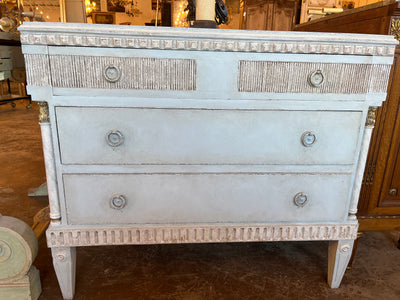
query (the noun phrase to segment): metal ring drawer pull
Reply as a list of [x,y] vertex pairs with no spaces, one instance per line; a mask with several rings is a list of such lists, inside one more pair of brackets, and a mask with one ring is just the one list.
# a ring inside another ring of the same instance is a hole
[[302,192],[298,193],[294,196],[294,201],[295,205],[300,206],[298,207],[302,207],[308,202],[308,198],[307,194],[306,194]]
[[315,87],[319,87],[323,84],[325,80],[324,75],[323,75],[321,70],[316,70],[316,71],[310,74],[308,78],[308,81],[311,86]]
[[126,205],[126,199],[123,195],[117,194],[115,195],[113,195],[110,200],[110,204],[111,208],[118,210],[119,210],[123,209]]
[[120,131],[116,130],[110,130],[106,135],[106,140],[109,145],[113,147],[116,147],[124,143],[124,137],[123,135]]
[[317,139],[315,134],[313,132],[309,131],[305,132],[304,132],[301,137],[301,141],[303,145],[303,146],[307,147],[311,147],[312,146],[316,143]]
[[105,79],[109,82],[115,82],[119,80],[121,76],[121,71],[117,66],[113,65],[109,65],[105,67],[104,70],[103,74]]

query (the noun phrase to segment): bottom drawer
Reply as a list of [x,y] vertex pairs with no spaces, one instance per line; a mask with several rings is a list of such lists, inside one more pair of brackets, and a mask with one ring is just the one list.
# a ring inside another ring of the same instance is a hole
[[343,174],[330,175],[324,174],[127,174],[89,175],[65,174],[63,177],[68,224],[139,224],[225,222],[269,222],[336,221],[346,219],[351,175]]

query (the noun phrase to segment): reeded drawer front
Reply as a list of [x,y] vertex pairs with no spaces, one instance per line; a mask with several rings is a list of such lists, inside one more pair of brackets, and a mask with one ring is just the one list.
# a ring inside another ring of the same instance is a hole
[[196,90],[196,61],[192,59],[175,59],[144,57],[114,57],[92,56],[64,55],[50,55],[50,66],[52,79],[54,87],[69,88],[119,89],[190,91]]
[[346,205],[349,197],[350,175],[302,174],[131,174],[87,175],[67,174],[63,176],[68,220],[68,224],[100,224],[163,223],[239,222],[302,222],[337,221],[344,220],[346,216]]
[[390,71],[390,65],[379,65],[344,63],[323,63],[301,62],[249,61],[239,61],[238,92],[263,93],[320,93],[347,94],[365,94],[369,92],[380,93],[386,92],[388,78]]
[[358,112],[311,111],[261,111],[237,110],[166,109],[111,108],[57,107],[56,112],[61,159],[62,164],[276,164],[353,164],[358,140],[358,136],[362,114]]

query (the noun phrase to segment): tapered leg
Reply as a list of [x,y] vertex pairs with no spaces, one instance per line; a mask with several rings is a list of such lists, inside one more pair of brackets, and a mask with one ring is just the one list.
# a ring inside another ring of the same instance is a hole
[[73,299],[75,291],[75,284],[76,262],[76,247],[63,247],[61,248],[52,248],[53,263],[62,294],[64,299]]
[[331,241],[329,245],[328,264],[328,283],[331,288],[338,288],[340,284],[345,272],[351,256],[354,242],[353,240],[341,240],[337,241]]
[[357,238],[354,242],[353,248],[351,256],[347,269],[351,269],[352,266],[354,261],[358,246],[358,244],[360,239],[363,234],[363,232],[358,232],[357,234]]

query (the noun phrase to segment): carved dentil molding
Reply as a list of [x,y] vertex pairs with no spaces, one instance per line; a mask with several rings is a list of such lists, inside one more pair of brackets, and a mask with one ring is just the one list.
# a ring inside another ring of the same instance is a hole
[[123,48],[146,49],[161,49],[178,50],[201,51],[243,52],[305,53],[326,54],[365,55],[390,56],[394,54],[394,48],[389,46],[381,45],[373,46],[369,45],[357,44],[351,45],[338,42],[300,41],[276,41],[272,40],[248,41],[240,39],[202,39],[178,38],[174,37],[170,38],[147,37],[143,36],[139,37],[121,36],[116,37],[92,35],[88,33],[80,35],[74,34],[52,33],[44,34],[23,32],[21,36],[21,43],[27,45],[41,45],[102,47]]
[[[49,247],[89,246],[104,245],[135,244],[162,244],[185,243],[233,242],[278,241],[328,240],[349,240],[357,238],[358,223],[353,223],[338,225],[273,225],[255,226],[245,225],[241,226],[237,225],[201,226],[196,227],[192,226],[173,226],[119,227],[91,228],[59,228],[62,226],[51,225],[46,233]],[[61,252],[59,260],[63,259]]]

